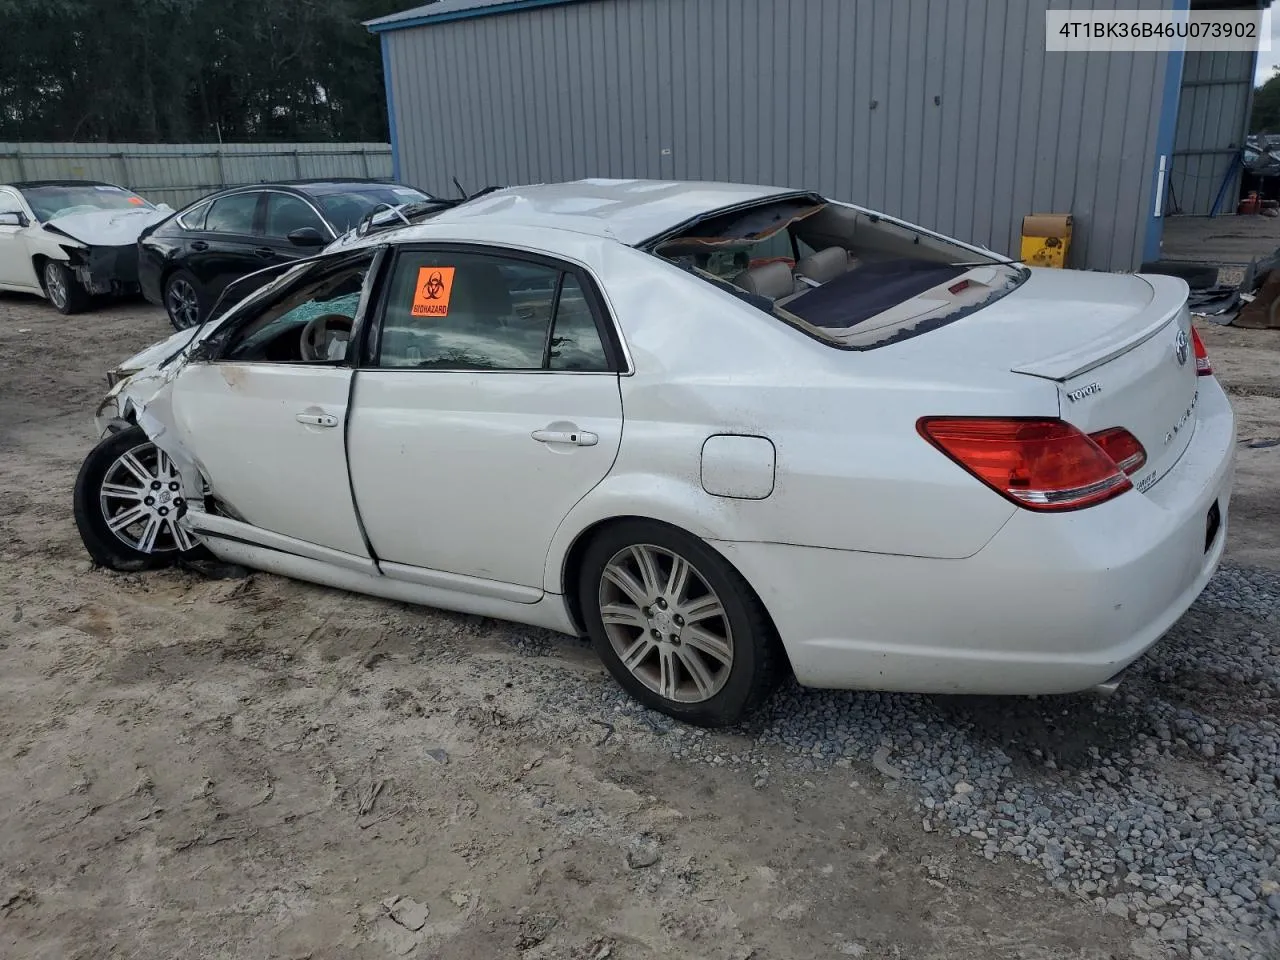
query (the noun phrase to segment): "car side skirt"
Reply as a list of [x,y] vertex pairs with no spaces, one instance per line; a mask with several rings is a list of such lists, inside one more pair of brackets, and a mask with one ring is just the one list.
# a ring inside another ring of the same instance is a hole
[[0,291],[5,292],[17,292],[34,294],[47,299],[43,288],[40,284],[0,283]]
[[378,573],[372,562],[351,556],[351,562],[324,560],[250,542],[224,530],[216,532],[193,525],[204,545],[219,559],[270,573],[340,589],[402,602],[522,623],[574,636],[579,634],[562,595],[545,593],[535,602],[520,602],[491,595],[487,596],[396,578]]

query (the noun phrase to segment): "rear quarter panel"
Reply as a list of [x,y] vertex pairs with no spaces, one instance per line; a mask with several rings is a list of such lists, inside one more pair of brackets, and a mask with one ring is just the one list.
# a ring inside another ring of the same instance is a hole
[[[621,379],[624,425],[620,454],[610,475],[575,507],[559,530],[548,559],[546,588],[560,591],[560,563],[577,535],[595,522],[617,516],[644,516],[672,523],[706,539],[770,542],[923,557],[962,558],[976,553],[1017,509],[952,463],[917,434],[915,420],[926,414],[1058,415],[1058,395],[1052,384],[1012,374],[995,380],[953,368],[944,356],[922,365],[916,355],[909,364],[893,346],[865,352],[843,351],[827,346],[670,265],[626,247],[611,245],[592,264],[625,339],[634,370]],[[767,499],[750,500],[709,495],[701,487],[701,452],[707,437],[718,434],[764,436],[776,449],[775,486]]]
[[185,247],[185,236],[174,227],[167,225],[162,230],[140,238],[138,242],[138,267],[139,281],[144,297],[152,303],[162,304],[163,284],[168,273],[179,266]]

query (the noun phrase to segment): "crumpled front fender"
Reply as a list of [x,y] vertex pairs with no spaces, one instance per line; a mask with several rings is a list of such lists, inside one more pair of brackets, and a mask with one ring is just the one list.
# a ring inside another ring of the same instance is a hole
[[192,455],[176,433],[172,401],[173,388],[179,374],[186,364],[180,360],[165,370],[140,372],[118,382],[108,393],[98,408],[95,419],[101,436],[113,431],[113,425],[136,423],[156,446],[169,456],[178,470],[185,491],[204,491],[204,479]]

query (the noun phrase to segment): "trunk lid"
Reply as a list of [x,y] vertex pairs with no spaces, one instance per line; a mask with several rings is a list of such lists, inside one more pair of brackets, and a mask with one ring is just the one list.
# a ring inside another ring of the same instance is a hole
[[971,338],[980,331],[987,364],[1055,383],[1059,394],[1061,418],[1089,434],[1120,426],[1132,433],[1145,448],[1146,461],[1130,478],[1139,490],[1148,490],[1177,462],[1194,432],[1197,380],[1185,281],[1160,275],[1105,274],[1034,268],[1026,282],[1001,299],[937,333]]

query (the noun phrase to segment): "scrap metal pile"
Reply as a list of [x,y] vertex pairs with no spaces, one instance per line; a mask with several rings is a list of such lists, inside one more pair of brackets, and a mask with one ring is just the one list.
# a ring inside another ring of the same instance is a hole
[[1189,304],[1192,313],[1213,323],[1256,329],[1280,329],[1280,247],[1264,258],[1251,260],[1238,284],[1225,284],[1215,279],[1211,285],[1200,285],[1192,280]]

